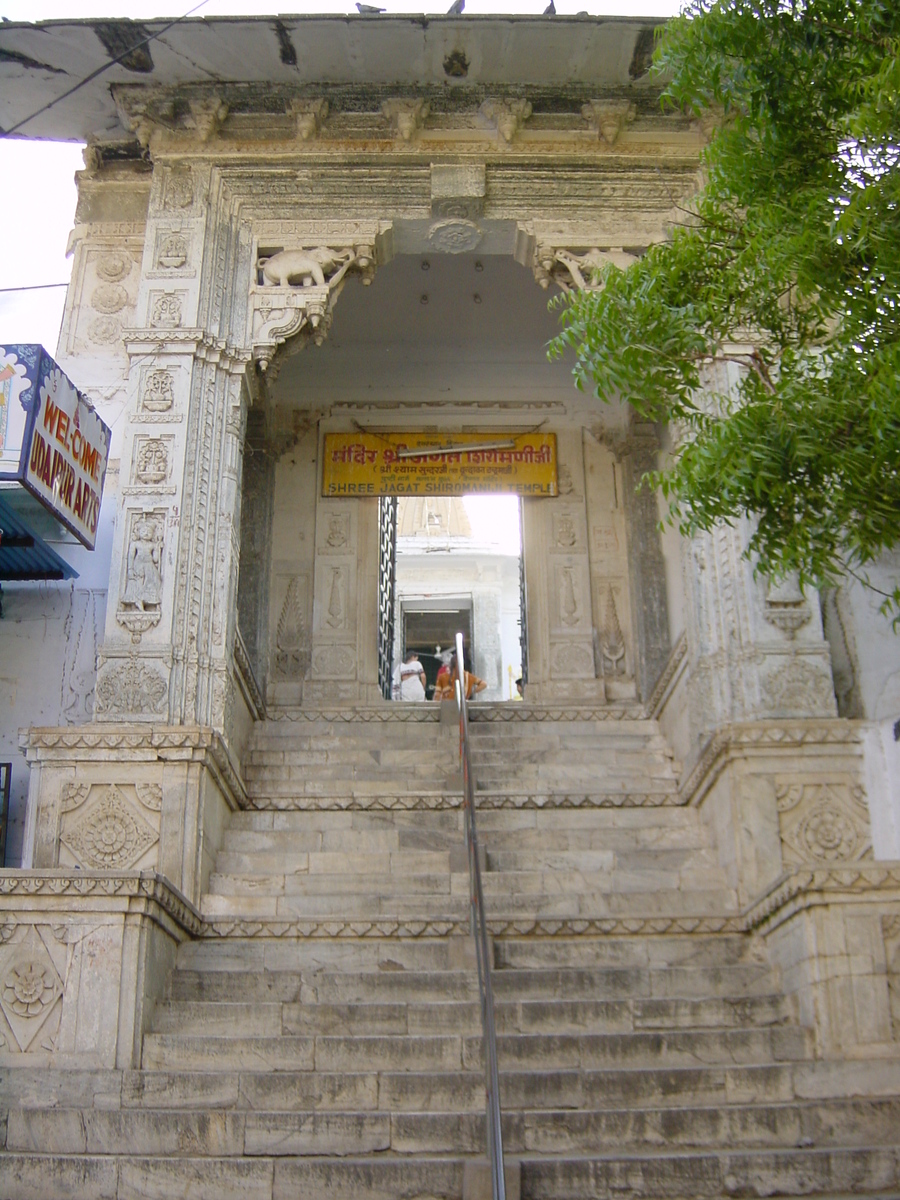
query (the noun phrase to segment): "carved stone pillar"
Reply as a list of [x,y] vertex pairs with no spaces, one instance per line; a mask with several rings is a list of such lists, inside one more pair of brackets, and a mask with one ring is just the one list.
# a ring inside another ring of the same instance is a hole
[[239,542],[241,464],[248,398],[242,381],[250,354],[233,348],[218,334],[222,316],[221,285],[203,274],[204,259],[218,276],[226,232],[220,227],[207,234],[204,198],[209,202],[211,179],[197,168],[156,167],[134,328],[126,332],[132,383],[121,469],[121,497],[112,558],[105,638],[101,652],[94,719],[201,724],[229,732],[234,691],[232,657]]
[[[732,526],[720,525],[685,542],[683,552],[690,673],[689,689],[693,736],[701,740],[726,722],[774,717],[828,717],[837,715],[828,646],[824,638],[817,595],[804,596],[791,580],[776,587],[753,575],[752,564],[742,555],[751,533],[749,522],[742,520]],[[728,366],[720,365],[713,380],[719,392],[728,388]]]
[[591,591],[591,565],[588,546],[584,459],[581,430],[558,433],[559,494],[555,499],[524,500],[524,551],[528,613],[529,653],[528,699],[539,703],[556,702],[604,703],[606,696],[604,681],[595,663],[593,611]]
[[670,642],[665,570],[659,530],[659,514],[655,490],[640,485],[641,478],[658,467],[659,447],[658,431],[652,426],[635,425],[623,448],[622,461],[624,501],[629,531],[630,551],[629,577],[636,634],[636,667],[641,699],[646,701],[658,681],[669,656]]

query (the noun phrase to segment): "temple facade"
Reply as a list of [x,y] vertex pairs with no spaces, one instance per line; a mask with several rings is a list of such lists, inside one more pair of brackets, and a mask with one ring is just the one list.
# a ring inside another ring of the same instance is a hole
[[[553,476],[545,491],[521,494],[521,580],[478,585],[499,607],[517,605],[525,702],[481,704],[478,728],[496,738],[483,761],[496,813],[554,810],[556,825],[596,813],[609,846],[653,812],[693,824],[697,863],[638,891],[625,877],[591,910],[589,868],[580,894],[525,911],[523,893],[503,893],[494,936],[499,966],[505,938],[581,942],[661,937],[685,947],[726,933],[771,968],[811,1061],[874,1063],[871,1094],[889,1093],[884,1063],[900,1065],[900,768],[894,723],[900,716],[900,655],[888,625],[859,586],[820,596],[754,576],[741,523],[684,539],[641,478],[664,462],[671,434],[574,388],[570,362],[545,354],[559,323],[550,298],[593,286],[603,263],[627,264],[670,233],[699,185],[703,127],[659,105],[659,84],[648,75],[654,23],[597,19],[330,18],[186,20],[146,45],[128,22],[3,26],[6,127],[66,89],[72,71],[133,49],[101,76],[21,131],[87,142],[71,244],[74,268],[56,358],[114,431],[97,551],[71,550],[80,578],[70,585],[4,588],[0,673],[11,695],[0,732],[13,772],[13,838],[0,885],[0,1061],[5,1069],[152,1073],[179,969],[233,940],[253,954],[335,942],[414,940],[418,917],[411,899],[362,911],[335,883],[332,909],[287,905],[284,863],[278,903],[235,884],[234,832],[277,815],[382,810],[429,813],[451,803],[453,770],[438,710],[396,703],[384,683],[400,651],[393,498],[325,486],[332,437],[379,438],[395,448],[424,433],[443,456],[475,445],[483,492],[516,490],[516,464],[552,436]],[[12,1194],[40,1175],[39,1122],[20,1117]],[[466,933],[449,883],[445,932],[432,923],[422,936],[438,947]],[[509,693],[498,638],[493,654],[493,695]],[[606,1194],[532,1187],[521,1148],[523,1195]],[[381,773],[395,736],[401,782]],[[437,499],[457,494],[438,472],[428,485]],[[21,1000],[24,977],[42,980],[33,1003]],[[88,1152],[60,1141],[60,1163]],[[441,760],[411,791],[421,761]],[[459,578],[446,594],[476,594]]]

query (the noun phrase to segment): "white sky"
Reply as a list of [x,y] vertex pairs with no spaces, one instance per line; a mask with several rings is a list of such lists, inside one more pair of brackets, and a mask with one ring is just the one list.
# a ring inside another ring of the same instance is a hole
[[[76,198],[73,175],[82,166],[80,145],[0,139],[0,312],[0,342],[42,342],[52,354],[55,350],[65,297],[65,289],[6,292],[1,289],[68,282],[71,262],[65,258],[66,240],[73,223]],[[0,15],[15,22],[98,17],[147,18],[181,16],[193,6],[189,0],[91,0],[90,5],[73,4],[71,0],[0,0]],[[196,17],[220,15],[275,15],[287,13],[355,13],[352,0],[269,0],[209,0],[197,9]],[[679,9],[678,0],[554,0],[561,16],[583,11],[598,15],[645,16],[671,16]],[[466,0],[467,15],[515,14],[533,15],[542,13],[547,0]],[[446,13],[450,0],[374,0],[392,13]]]

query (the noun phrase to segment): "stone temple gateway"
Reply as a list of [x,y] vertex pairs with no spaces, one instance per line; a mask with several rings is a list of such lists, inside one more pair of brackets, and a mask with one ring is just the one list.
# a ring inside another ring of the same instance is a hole
[[[626,263],[665,236],[698,186],[702,128],[662,110],[647,74],[654,24],[609,18],[280,18],[188,20],[144,43],[164,23],[71,22],[2,27],[3,127],[10,128],[109,59],[120,61],[26,125],[25,135],[88,141],[71,244],[74,267],[57,358],[115,431],[98,560],[109,583],[78,593],[43,657],[63,680],[63,701],[29,707],[28,637],[0,624],[4,679],[15,679],[29,783],[21,866],[0,873],[0,1080],[5,1115],[0,1193],[11,1197],[461,1197],[481,1194],[467,1163],[484,1155],[483,1086],[455,731],[432,705],[389,702],[382,685],[391,530],[378,496],[323,496],[323,439],[337,433],[556,438],[557,494],[522,499],[526,702],[475,705],[472,723],[497,1005],[502,1098],[511,1187],[537,1198],[900,1194],[900,875],[893,722],[900,714],[900,658],[858,595],[815,596],[753,578],[741,527],[686,540],[660,525],[656,497],[636,484],[666,454],[666,434],[573,389],[569,364],[545,359],[558,320],[546,303],[557,291],[591,287],[599,262]],[[7,588],[7,619],[33,600]]]

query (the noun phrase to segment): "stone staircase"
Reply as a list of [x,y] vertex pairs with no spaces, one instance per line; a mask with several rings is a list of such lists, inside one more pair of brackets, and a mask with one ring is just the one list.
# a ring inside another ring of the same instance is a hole
[[[233,816],[202,903],[206,935],[184,945],[144,1040],[140,1071],[19,1071],[0,1072],[7,1123],[0,1187],[2,1197],[188,1197],[192,1200],[461,1200],[464,1161],[484,1154],[484,1086],[477,988],[468,922],[468,884],[456,772],[457,734],[432,711],[396,710],[406,720],[296,720],[259,726],[244,767],[253,808]],[[654,723],[628,717],[531,714],[483,707],[472,720],[486,899],[493,942],[505,1152],[521,1164],[521,1195],[532,1200],[778,1196],[900,1196],[900,1074],[896,1062],[828,1062],[817,1058],[811,1032],[801,1026],[759,939],[743,932],[735,902],[695,809],[679,804],[671,759]]]

